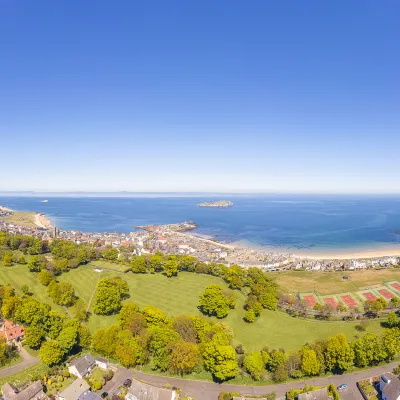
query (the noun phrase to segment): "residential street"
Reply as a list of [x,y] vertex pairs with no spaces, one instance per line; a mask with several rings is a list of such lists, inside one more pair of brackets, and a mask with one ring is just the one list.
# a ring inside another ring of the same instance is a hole
[[29,354],[22,346],[19,353],[22,358],[21,362],[13,366],[6,368],[0,370],[0,377],[2,377],[12,375],[23,370],[32,366],[39,362],[39,358],[36,357]]
[[361,400],[362,397],[356,385],[357,381],[382,374],[393,370],[400,362],[394,362],[383,366],[348,374],[337,375],[321,378],[317,378],[281,384],[264,386],[247,386],[224,384],[219,384],[210,382],[190,380],[151,375],[136,371],[133,372],[134,378],[144,381],[157,386],[162,386],[168,383],[181,389],[185,395],[193,396],[197,400],[216,400],[220,392],[224,391],[237,392],[247,395],[260,395],[276,391],[277,397],[283,397],[290,388],[297,389],[303,388],[305,385],[322,386],[332,384],[336,387],[344,383],[348,385],[348,389],[340,393],[341,397],[347,400]]

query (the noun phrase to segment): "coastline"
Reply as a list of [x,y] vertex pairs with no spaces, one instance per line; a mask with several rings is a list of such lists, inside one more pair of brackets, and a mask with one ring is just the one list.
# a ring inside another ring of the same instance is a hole
[[[26,211],[35,215],[34,216],[32,223],[37,226],[36,227],[44,229],[50,229],[54,228],[54,226],[49,218],[43,213]],[[0,205],[0,211],[7,212],[15,213],[19,213],[23,211],[19,211]]]

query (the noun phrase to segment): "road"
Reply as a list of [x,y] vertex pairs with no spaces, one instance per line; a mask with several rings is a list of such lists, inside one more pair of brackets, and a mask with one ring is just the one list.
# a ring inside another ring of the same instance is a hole
[[305,385],[322,386],[332,384],[336,387],[343,383],[348,385],[348,389],[340,393],[341,397],[347,400],[361,400],[362,397],[356,385],[357,381],[380,375],[386,372],[392,371],[394,367],[398,366],[400,362],[394,362],[389,364],[366,370],[342,375],[333,375],[328,377],[308,379],[306,380],[273,385],[261,386],[248,386],[225,384],[219,384],[211,382],[189,380],[152,375],[143,373],[138,371],[134,371],[133,375],[135,379],[142,380],[150,384],[157,386],[163,386],[167,384],[182,389],[183,394],[194,397],[197,400],[216,400],[220,392],[224,391],[231,392],[238,392],[245,395],[261,395],[272,392],[276,392],[277,397],[283,397],[288,390],[293,389],[302,389]]
[[110,399],[114,393],[115,395],[117,390],[120,386],[122,386],[125,380],[132,377],[132,371],[127,369],[123,367],[119,367],[115,372],[113,378],[109,381],[106,384],[101,390],[97,391],[97,394],[101,395],[104,392],[110,393],[109,394]]
[[22,358],[21,362],[13,366],[6,368],[0,370],[0,377],[3,377],[15,374],[15,373],[19,372],[36,364],[39,362],[39,358],[35,357],[30,354],[22,347],[21,346],[19,353]]

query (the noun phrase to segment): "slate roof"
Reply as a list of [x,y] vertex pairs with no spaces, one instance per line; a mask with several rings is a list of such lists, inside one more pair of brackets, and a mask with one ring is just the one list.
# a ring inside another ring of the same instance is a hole
[[78,400],[101,400],[101,397],[94,393],[88,390],[81,394],[78,398]]
[[149,400],[171,400],[172,398],[173,391],[169,389],[161,388],[157,387],[135,380],[133,380],[132,384],[128,391],[126,398],[127,399]]
[[61,397],[65,399],[66,400],[77,400],[84,392],[89,390],[89,388],[90,388],[88,384],[85,380],[78,378],[59,395],[59,397]]
[[304,393],[298,395],[298,400],[329,400],[329,396],[328,393],[327,388],[323,388],[321,389],[320,389]]
[[81,376],[85,376],[89,371],[91,367],[95,364],[95,360],[93,356],[90,354],[86,354],[81,357],[77,359],[72,360],[72,361],[70,365],[75,367]]
[[397,400],[397,399],[400,395],[400,379],[396,377],[391,377],[391,378],[390,382],[385,385],[382,390],[382,393],[390,400]]
[[41,398],[43,394],[42,390],[43,390],[42,384],[40,381],[36,381],[29,386],[25,389],[19,392],[16,387],[8,383],[4,384],[2,388],[3,395],[5,396],[7,400],[30,400],[34,398]]

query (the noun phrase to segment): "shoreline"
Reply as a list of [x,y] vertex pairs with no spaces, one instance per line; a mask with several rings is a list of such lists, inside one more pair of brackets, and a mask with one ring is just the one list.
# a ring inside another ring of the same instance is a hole
[[[46,215],[45,213],[26,211],[28,213],[34,213],[33,224],[37,226],[36,227],[44,229],[51,229],[55,227],[51,221]],[[24,211],[19,211],[0,205],[0,211],[7,212],[15,213],[26,212]]]
[[[225,243],[212,238],[214,236],[196,232],[191,230],[182,232],[176,231],[174,233],[183,238],[185,237],[203,242],[204,243],[220,247],[227,250],[241,250],[258,251],[266,254],[277,255],[285,255],[290,257],[293,261],[298,260],[323,261],[358,260],[364,260],[389,257],[400,257],[400,243],[388,243],[377,246],[347,248],[327,249],[323,249],[312,251],[309,249],[299,249],[280,247],[269,247],[254,243],[248,240],[243,240]],[[54,228],[55,226],[45,213],[37,212],[29,212],[34,214],[32,224],[39,228],[48,230]],[[0,205],[0,211],[16,213],[26,211],[19,211]],[[152,227],[160,227],[164,225],[155,225]]]

